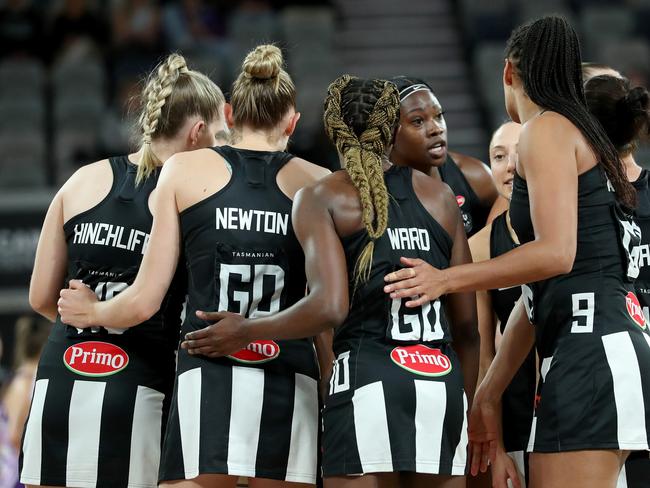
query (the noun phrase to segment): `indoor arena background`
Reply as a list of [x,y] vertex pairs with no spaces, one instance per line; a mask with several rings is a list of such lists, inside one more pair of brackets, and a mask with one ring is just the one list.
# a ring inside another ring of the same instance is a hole
[[[403,74],[427,79],[445,110],[451,149],[487,161],[488,134],[506,118],[501,81],[505,42],[512,28],[525,20],[553,12],[565,15],[581,35],[584,60],[607,64],[621,71],[636,84],[648,85],[650,74],[650,0],[401,0],[273,1],[195,0],[175,1],[135,0],[0,0],[0,326],[2,374],[5,379],[12,368],[14,324],[20,316],[30,313],[27,290],[40,228],[49,201],[60,186],[78,166],[133,149],[131,128],[143,75],[171,50],[185,55],[190,66],[210,75],[227,93],[244,55],[255,44],[271,41],[282,47],[298,92],[298,110],[303,114],[289,151],[334,170],[339,162],[322,129],[322,103],[328,83],[344,72],[364,77],[390,77]],[[650,149],[647,143],[636,154],[638,163],[650,166]]]

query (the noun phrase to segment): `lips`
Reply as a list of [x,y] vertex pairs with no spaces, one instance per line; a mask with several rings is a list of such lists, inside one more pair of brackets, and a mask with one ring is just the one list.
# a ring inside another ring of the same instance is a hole
[[446,147],[446,143],[441,140],[437,140],[432,144],[428,146],[427,150],[430,155],[435,158],[439,158],[445,156]]

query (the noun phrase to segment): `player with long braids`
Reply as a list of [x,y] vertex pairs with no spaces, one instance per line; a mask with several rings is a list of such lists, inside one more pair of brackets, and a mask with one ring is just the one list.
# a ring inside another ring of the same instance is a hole
[[388,158],[397,128],[399,101],[396,86],[384,80],[362,80],[345,75],[331,83],[325,103],[325,129],[344,160],[345,168],[300,191],[293,212],[294,227],[305,253],[309,295],[288,309],[272,316],[250,319],[227,313],[211,315],[220,319],[210,340],[197,340],[190,334],[182,347],[203,350],[216,356],[228,354],[252,340],[305,337],[336,327],[333,346],[336,358],[323,413],[323,470],[325,487],[465,487],[466,451],[465,413],[477,378],[478,344],[474,293],[459,293],[426,303],[411,311],[399,300],[392,300],[383,294],[383,275],[399,266],[399,255],[424,258],[441,268],[471,261],[465,232],[454,196],[446,185],[410,168],[391,165]]
[[172,54],[151,73],[144,88],[140,121],[140,149],[137,153],[114,157],[81,167],[61,188],[50,205],[39,241],[30,289],[30,303],[37,312],[56,322],[40,360],[29,418],[27,422],[22,449],[21,482],[30,486],[157,487],[162,437],[171,400],[182,303],[185,296],[185,270],[170,274],[171,284],[149,316],[138,318],[136,327],[127,331],[101,327],[83,329],[67,326],[56,312],[60,289],[70,280],[74,280],[98,300],[107,300],[129,288],[136,276],[151,233],[153,201],[162,163],[175,153],[208,147],[215,144],[215,134],[225,128],[224,108],[225,100],[221,91],[207,76],[188,68],[182,55]]
[[[497,407],[501,394],[535,342],[540,360],[540,382],[529,442],[531,487],[613,488],[628,451],[647,450],[650,421],[650,335],[631,281],[639,274],[634,248],[641,232],[623,209],[636,204],[636,193],[607,134],[587,109],[583,86],[580,49],[576,33],[562,17],[547,16],[516,28],[508,41],[503,78],[507,111],[513,120],[522,124],[510,211],[512,225],[522,245],[493,259],[441,271],[423,263],[408,261],[409,268],[387,276],[386,292],[393,296],[420,296],[410,301],[409,307],[451,291],[503,288],[524,283],[522,299],[515,307],[497,355],[477,391],[470,421],[473,469],[486,468],[489,455],[493,457],[500,420]],[[505,479],[500,479],[497,486],[505,486]]]

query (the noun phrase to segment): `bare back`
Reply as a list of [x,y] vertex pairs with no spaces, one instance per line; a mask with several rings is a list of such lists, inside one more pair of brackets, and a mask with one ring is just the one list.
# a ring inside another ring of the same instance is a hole
[[[231,179],[231,170],[226,160],[213,149],[203,149],[196,151],[181,153],[174,156],[174,190],[177,208],[179,213],[213,195],[225,187]],[[302,159],[293,157],[278,173],[277,178],[278,186],[287,197],[292,200],[299,189],[314,182],[329,173],[328,170]]]

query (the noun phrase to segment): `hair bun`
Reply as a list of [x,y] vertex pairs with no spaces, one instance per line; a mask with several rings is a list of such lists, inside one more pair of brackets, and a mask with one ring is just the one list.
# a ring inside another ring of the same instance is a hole
[[283,65],[283,58],[281,50],[277,46],[271,45],[260,45],[247,55],[242,65],[242,71],[249,77],[263,80],[275,78],[279,75]]
[[650,105],[650,96],[646,88],[641,86],[637,86],[629,91],[624,100],[626,105],[631,112],[635,115],[641,113],[648,112]]

